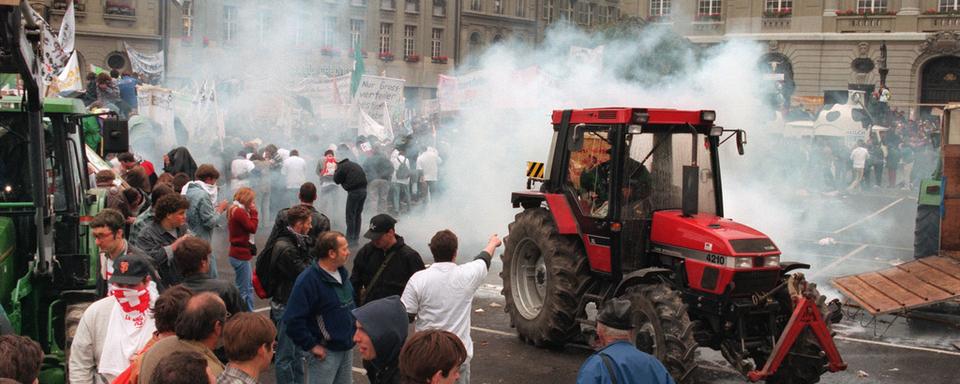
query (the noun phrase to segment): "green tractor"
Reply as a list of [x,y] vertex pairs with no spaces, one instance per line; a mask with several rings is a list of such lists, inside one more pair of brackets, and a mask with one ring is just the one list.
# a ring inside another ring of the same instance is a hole
[[46,355],[39,380],[43,383],[65,383],[70,341],[85,307],[97,299],[96,281],[99,270],[98,251],[87,224],[103,205],[103,191],[89,189],[88,163],[99,169],[106,164],[85,145],[82,119],[87,112],[79,99],[43,99],[40,66],[42,35],[36,22],[24,12],[25,2],[18,5],[0,5],[0,48],[5,54],[0,56],[0,73],[17,75],[23,82],[23,95],[3,97],[0,101],[0,306],[0,321],[12,325],[13,332],[32,338],[40,343]]
[[[929,256],[940,255],[946,251],[956,253],[960,250],[960,239],[955,239],[948,234],[958,234],[957,224],[951,224],[951,228],[940,228],[944,212],[957,212],[960,195],[960,190],[955,186],[960,177],[960,129],[960,104],[948,104],[944,109],[941,119],[940,140],[940,151],[937,168],[932,177],[921,181],[919,192],[914,241],[914,257],[918,259]],[[950,223],[957,223],[955,219]],[[946,232],[949,236],[942,236]]]

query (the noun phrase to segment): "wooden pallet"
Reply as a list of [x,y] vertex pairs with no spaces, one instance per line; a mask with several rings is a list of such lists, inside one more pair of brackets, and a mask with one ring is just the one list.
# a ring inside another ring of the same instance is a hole
[[953,299],[960,297],[960,259],[943,256],[934,256],[898,265],[892,268],[854,275],[843,276],[832,280],[832,284],[846,296],[875,316],[885,314],[905,311]]

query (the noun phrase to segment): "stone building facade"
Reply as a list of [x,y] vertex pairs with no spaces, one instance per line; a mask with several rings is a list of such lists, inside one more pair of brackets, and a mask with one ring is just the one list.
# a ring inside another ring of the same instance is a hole
[[515,40],[519,42],[532,43],[537,39],[536,1],[532,0],[460,0],[462,9],[459,26],[460,33],[458,43],[459,49],[458,56],[462,62],[469,63],[485,48],[502,41]]
[[170,5],[170,56],[169,77],[183,77],[191,68],[190,59],[201,50],[229,51],[242,44],[257,44],[259,40],[279,37],[291,58],[311,65],[311,70],[330,75],[340,75],[353,69],[353,46],[358,45],[364,54],[365,73],[406,79],[405,96],[410,99],[435,97],[437,75],[451,70],[455,62],[454,40],[456,19],[452,3],[445,0],[280,0],[271,2],[251,0],[184,0],[182,6]]
[[759,66],[769,66],[772,71],[783,74],[784,81],[793,87],[793,96],[823,96],[825,91],[875,87],[880,82],[881,46],[886,48],[886,66],[890,70],[885,82],[893,94],[891,104],[899,107],[936,106],[951,101],[960,101],[960,4],[953,0],[694,0],[687,1],[664,0],[625,0],[623,12],[671,27],[694,42],[705,46],[732,39],[747,39],[763,42],[767,52],[756,59]]
[[[76,41],[75,48],[78,53],[79,64],[84,74],[90,63],[108,69],[116,69],[122,71],[130,69],[130,63],[123,44],[125,42],[135,49],[145,53],[155,53],[162,49],[161,13],[160,8],[161,0],[75,0]],[[48,22],[57,31],[70,0],[35,0],[29,2]]]

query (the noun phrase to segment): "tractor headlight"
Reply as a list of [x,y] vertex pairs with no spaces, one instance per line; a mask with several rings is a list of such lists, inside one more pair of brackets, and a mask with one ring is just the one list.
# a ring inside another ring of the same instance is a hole
[[764,266],[767,267],[779,267],[780,265],[780,256],[778,255],[774,255],[772,256],[768,256],[764,257]]
[[734,261],[734,268],[752,268],[753,266],[753,257],[736,257]]

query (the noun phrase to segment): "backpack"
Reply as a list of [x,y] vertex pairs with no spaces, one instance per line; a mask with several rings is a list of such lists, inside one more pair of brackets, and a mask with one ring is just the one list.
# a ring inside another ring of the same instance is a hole
[[252,275],[252,284],[258,297],[265,299],[272,297],[274,293],[275,288],[270,280],[272,271],[275,264],[273,257],[273,244],[268,244],[262,252],[258,255]]
[[403,159],[400,163],[396,171],[395,175],[398,180],[405,179],[409,178],[411,173],[409,168],[407,164],[407,160]]

